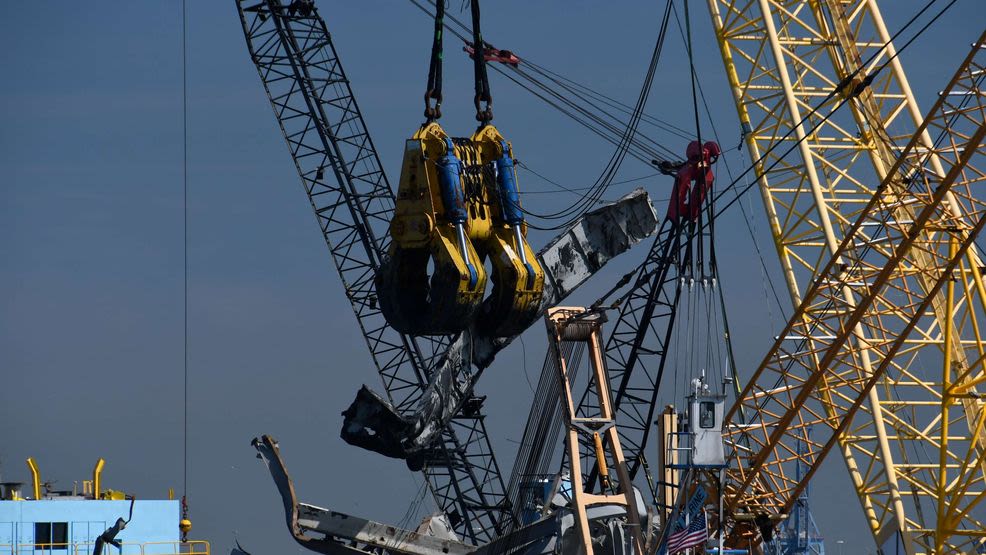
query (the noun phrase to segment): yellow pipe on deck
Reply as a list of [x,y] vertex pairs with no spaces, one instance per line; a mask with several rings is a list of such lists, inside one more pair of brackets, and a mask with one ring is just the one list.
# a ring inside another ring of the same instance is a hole
[[35,500],[41,500],[41,479],[39,470],[33,458],[29,457],[26,461],[32,475],[32,481],[34,497]]
[[99,458],[93,470],[93,499],[99,499],[101,490],[101,473],[105,464],[105,460],[103,458]]

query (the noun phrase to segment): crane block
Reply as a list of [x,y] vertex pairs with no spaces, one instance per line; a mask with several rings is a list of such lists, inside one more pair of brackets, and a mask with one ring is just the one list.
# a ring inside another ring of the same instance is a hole
[[[392,244],[375,280],[382,313],[396,330],[415,335],[454,334],[466,328],[475,318],[490,335],[508,336],[526,328],[536,317],[543,293],[544,273],[526,239],[526,226],[520,204],[511,146],[492,125],[483,126],[469,139],[450,137],[436,122],[426,123],[407,141],[394,216],[390,225]],[[492,268],[493,293],[483,300],[488,279],[485,262],[489,258]]]

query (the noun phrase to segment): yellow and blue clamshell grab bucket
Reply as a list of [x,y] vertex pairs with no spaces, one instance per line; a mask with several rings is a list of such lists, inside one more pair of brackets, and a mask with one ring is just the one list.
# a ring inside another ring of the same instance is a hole
[[[495,336],[515,335],[527,327],[537,316],[543,294],[544,274],[527,240],[510,145],[492,125],[486,125],[468,139],[450,138],[437,123],[431,122],[420,128],[406,144],[395,213],[390,226],[392,240],[388,255],[377,274],[376,287],[381,309],[389,324],[401,332],[418,336],[458,333],[475,321],[482,332]],[[484,299],[488,276],[494,281],[490,296]],[[492,271],[488,274],[485,263],[488,259]]]

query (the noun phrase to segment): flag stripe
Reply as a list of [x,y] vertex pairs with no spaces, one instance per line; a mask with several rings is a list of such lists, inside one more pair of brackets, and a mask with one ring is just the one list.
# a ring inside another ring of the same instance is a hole
[[670,554],[692,547],[700,545],[708,539],[706,518],[704,511],[685,528],[671,534],[668,539],[667,544],[667,553]]

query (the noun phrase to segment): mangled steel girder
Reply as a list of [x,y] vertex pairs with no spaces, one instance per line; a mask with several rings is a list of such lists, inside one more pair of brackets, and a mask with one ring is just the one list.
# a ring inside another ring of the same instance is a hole
[[314,551],[331,555],[350,555],[378,553],[381,549],[393,554],[420,555],[464,555],[475,551],[476,547],[459,541],[453,537],[442,537],[430,534],[431,527],[423,527],[417,531],[407,530],[334,511],[298,502],[292,481],[280,454],[277,442],[270,436],[264,435],[253,440],[252,444],[270,471],[283,501],[288,528],[296,541],[303,546]]
[[[410,467],[416,470],[421,468],[429,446],[438,439],[441,431],[459,411],[470,412],[469,400],[475,383],[484,369],[490,365],[498,352],[507,346],[515,337],[490,337],[477,332],[472,326],[458,335],[429,377],[429,383],[415,411],[403,416],[383,397],[363,386],[348,409],[343,412],[344,420],[341,436],[346,442],[391,457],[405,459]],[[558,303],[586,281],[611,259],[623,253],[655,232],[659,220],[645,190],[637,189],[615,202],[587,213],[574,225],[558,236],[537,254],[546,275],[544,296],[540,312]]]
[[[449,527],[445,515],[439,514],[426,518],[416,531],[408,530],[308,504],[298,502],[293,484],[279,450],[276,440],[267,434],[251,441],[260,458],[266,464],[282,499],[287,525],[292,536],[301,546],[313,551],[329,555],[504,555],[520,552],[531,553],[555,553],[554,542],[574,526],[574,518],[569,511],[559,511],[553,516],[522,527],[483,546],[475,546],[459,541]],[[611,507],[603,506],[595,509],[600,517],[610,516]]]

